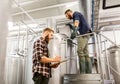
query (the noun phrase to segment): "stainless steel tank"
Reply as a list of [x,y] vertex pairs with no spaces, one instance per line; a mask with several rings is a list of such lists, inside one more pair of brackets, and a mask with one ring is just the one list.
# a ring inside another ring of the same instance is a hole
[[[111,47],[107,49],[105,50],[107,51],[103,51],[103,53],[101,57],[101,63],[102,67],[101,65],[103,75],[105,80],[111,79],[110,78],[110,77],[115,80],[115,84],[120,84],[120,75],[116,74],[119,73],[120,73],[120,49],[118,47],[114,46]],[[110,76],[109,74],[107,60],[107,56],[109,61],[109,66],[111,67],[110,70]]]
[[23,84],[24,72],[24,61],[23,57],[17,56],[9,56],[6,58],[6,62],[5,75],[5,84]]
[[[120,73],[120,48],[119,48],[115,46],[111,47],[107,50],[109,51],[108,54],[110,62],[110,64],[113,69],[111,69],[111,73],[113,74],[115,80],[115,84],[120,84],[120,74],[119,76],[116,72]],[[113,71],[114,68],[115,71]]]
[[107,56],[108,52],[107,51],[103,51],[103,54],[102,52],[100,60],[101,62],[101,67],[100,67],[102,71],[101,72],[102,75],[105,80],[108,80],[109,78],[109,77],[108,73],[109,75],[108,71],[107,60]]
[[[57,69],[53,69],[52,72],[52,77],[49,84],[63,84],[63,78],[64,74],[69,74],[73,73],[76,74],[78,70],[77,69],[77,58],[75,50],[76,49],[74,44],[72,44],[69,40],[69,42],[67,41],[68,37],[64,34],[55,34],[53,39],[50,41],[49,46],[49,52],[51,57],[54,57],[59,55],[59,57],[60,55],[62,60],[67,59],[68,59],[68,61],[60,64],[60,65]],[[72,58],[72,60],[69,59]]]

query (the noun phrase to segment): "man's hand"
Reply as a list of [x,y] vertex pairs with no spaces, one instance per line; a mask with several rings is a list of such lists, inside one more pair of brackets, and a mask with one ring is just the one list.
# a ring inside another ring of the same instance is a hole
[[59,63],[55,63],[50,65],[51,68],[57,68],[59,66],[60,62]]
[[73,26],[69,23],[67,23],[66,26],[70,26],[68,27],[72,30],[71,37],[69,38],[73,39],[76,38],[77,34],[78,35],[77,31],[78,27],[77,26]]
[[57,56],[53,58],[49,58],[45,56],[43,56],[42,58],[41,56],[40,62],[45,63],[56,62],[60,62],[61,58],[60,56]]
[[57,56],[54,58],[54,62],[60,62],[61,58],[60,56]]
[[72,24],[68,23],[64,24],[70,28],[70,29],[74,30],[74,28]]
[[77,28],[75,26],[74,29],[72,33],[71,34],[71,39],[77,38],[75,37],[78,35],[77,32]]

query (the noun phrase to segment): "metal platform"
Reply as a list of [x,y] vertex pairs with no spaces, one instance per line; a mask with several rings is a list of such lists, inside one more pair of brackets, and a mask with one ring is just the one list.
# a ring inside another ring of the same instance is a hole
[[65,75],[64,76],[64,84],[101,84],[101,75],[99,74],[78,74],[80,75],[76,74],[67,74]]

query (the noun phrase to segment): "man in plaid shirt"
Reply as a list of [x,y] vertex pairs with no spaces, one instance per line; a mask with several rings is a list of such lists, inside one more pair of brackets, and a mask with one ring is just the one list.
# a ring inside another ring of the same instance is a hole
[[[33,78],[34,84],[48,84],[49,80],[49,79],[51,76],[51,68],[57,68],[59,64],[61,58],[59,57],[61,56],[57,56],[54,58],[49,58],[48,52],[48,48],[47,46],[50,40],[51,39],[52,39],[54,32],[51,28],[48,28],[44,29],[42,36],[37,40],[34,42],[33,51],[33,57],[32,59],[33,63],[32,70],[33,74]],[[52,64],[50,63],[53,62],[58,62],[54,64]]]

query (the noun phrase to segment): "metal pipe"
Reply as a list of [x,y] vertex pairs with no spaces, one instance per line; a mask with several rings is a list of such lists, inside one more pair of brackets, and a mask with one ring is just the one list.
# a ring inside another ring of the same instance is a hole
[[[90,26],[91,24],[91,0],[86,0],[86,10],[85,10],[87,14],[86,17],[87,15],[87,21],[89,24]],[[83,0],[83,1],[84,1],[85,0]]]
[[24,58],[23,56],[24,60],[24,65],[23,72],[23,76],[22,81],[23,79],[22,83],[25,84],[26,76],[26,72],[27,70],[26,65],[27,67],[27,62],[28,50],[28,28],[26,28],[26,43],[25,47]]
[[93,35],[94,33],[93,31],[92,33],[88,33],[83,35],[76,36],[76,38],[83,36]]
[[[17,34],[9,34],[8,37],[13,37],[17,36]],[[37,31],[36,33],[37,33],[36,37],[37,36],[41,33],[43,32],[41,31]],[[25,35],[25,32],[22,33],[21,31],[20,37],[21,36]],[[36,35],[34,34],[27,34],[30,35]]]
[[[28,51],[28,27],[26,30],[26,46],[25,50],[26,50],[25,63],[25,78],[24,78],[26,81],[26,75],[27,67],[26,69],[27,63]],[[25,82],[24,81],[24,83],[25,83]]]
[[99,67],[100,65],[100,70],[102,77],[103,81],[105,79],[103,78],[104,76],[101,66],[101,45],[100,47],[101,44],[100,39],[100,35],[97,35],[98,44],[98,48],[99,52],[98,50],[99,58],[99,65],[100,63]]
[[[73,1],[71,2],[70,2],[59,4],[46,7],[33,9],[31,10],[29,10],[25,12],[24,11],[22,12],[16,13],[11,15],[14,16],[26,13],[26,12],[29,13],[38,11],[48,9],[58,7],[64,6],[68,4],[78,3],[78,1]],[[18,2],[17,5],[19,6],[21,5],[18,5]],[[22,9],[23,11],[23,8]]]
[[14,1],[14,3],[19,7],[17,8],[21,8],[19,9],[23,11],[23,13],[25,13],[29,18],[30,19],[34,22],[36,23],[34,19],[27,13],[29,12],[27,12],[21,7],[20,6],[15,0]]
[[98,33],[97,34],[102,31],[105,31],[103,30],[95,30],[90,33],[85,34],[76,36],[77,38],[83,36],[94,35],[94,33]]
[[17,84],[19,84],[19,73],[20,73],[19,71],[20,67],[19,69],[20,61],[19,60],[21,59],[18,60],[17,72]]
[[24,54],[24,37],[26,36],[23,36],[22,41],[22,48]]
[[94,33],[95,42],[95,46],[97,59],[97,64],[98,68],[97,66],[98,70],[98,73],[100,73],[100,66],[99,62],[100,64],[99,60],[98,51],[97,40],[96,33]]
[[[20,39],[20,24],[19,22],[19,26],[18,35],[18,45],[17,43],[18,47],[16,48],[18,48],[17,53],[19,53],[19,49]],[[18,63],[17,72],[17,84],[19,83],[19,64],[20,64],[18,59]]]
[[108,57],[107,53],[106,42],[104,42],[105,50],[106,61],[107,65],[108,73],[108,79],[111,79],[110,76],[111,75],[110,70],[110,66]]
[[[102,53],[101,55],[102,51],[102,44],[104,41],[102,43],[101,35],[98,35],[98,40],[99,50],[100,54],[99,52],[100,60],[100,65],[101,63],[101,59]],[[104,80],[104,75],[102,69],[102,64],[101,67],[101,72],[103,80]]]
[[37,33],[31,28],[22,20],[21,22],[27,26],[27,28],[29,28],[33,33],[37,35]]
[[18,42],[17,46],[18,44],[17,48],[18,48],[17,52],[19,52],[19,48],[20,40],[20,24],[19,22],[19,26],[18,35]]
[[120,76],[120,72],[119,72],[116,70],[110,65],[110,67],[116,74]]
[[[8,73],[8,70],[10,66],[8,66],[8,61],[4,64],[6,64],[5,67],[5,84],[8,84],[9,80],[8,82],[9,77],[8,79],[9,76]],[[8,60],[8,57],[5,59]],[[7,70],[7,68],[8,68],[8,69]],[[10,73],[10,70],[9,71]]]
[[14,3],[19,7],[17,8],[21,8],[19,9],[23,11],[23,14],[24,12],[33,23],[37,23],[39,27],[39,25],[38,22],[35,21],[32,16],[29,15],[27,11],[25,11],[25,9],[21,7],[20,6],[15,0],[14,1]]
[[[105,42],[103,41],[102,40],[102,36],[100,34],[99,38],[100,36],[100,44],[101,52],[103,50],[102,46],[102,42]],[[101,33],[102,33],[102,32],[101,31]]]
[[114,27],[113,29],[113,33],[115,44],[116,42],[115,31]]
[[[65,48],[66,46],[65,51],[65,58],[67,58],[68,57],[67,52],[67,47],[68,49],[67,43],[68,45],[67,40],[65,40],[65,46],[66,44]],[[67,61],[66,64],[66,71],[67,73],[67,69],[68,65],[67,67]]]
[[119,25],[120,24],[120,20],[114,20],[116,21],[112,21],[100,22],[99,23],[100,27],[99,25],[99,29],[106,26],[115,25]]
[[75,53],[74,51],[76,58],[76,70],[80,69],[79,66],[79,60],[78,62],[79,59],[77,53],[77,45],[73,45],[76,47],[74,47],[75,49]]
[[120,48],[119,46],[107,37],[102,34],[99,35],[101,35],[108,40],[117,47]]
[[93,31],[94,23],[94,3],[95,5],[94,0],[92,0],[92,8],[91,21],[91,27]]
[[100,0],[95,0],[93,1],[94,3],[94,10],[93,8],[94,12],[93,10],[94,20],[94,26],[93,24],[94,30],[98,30],[99,26],[98,24],[99,24],[100,15],[99,14],[100,4]]

